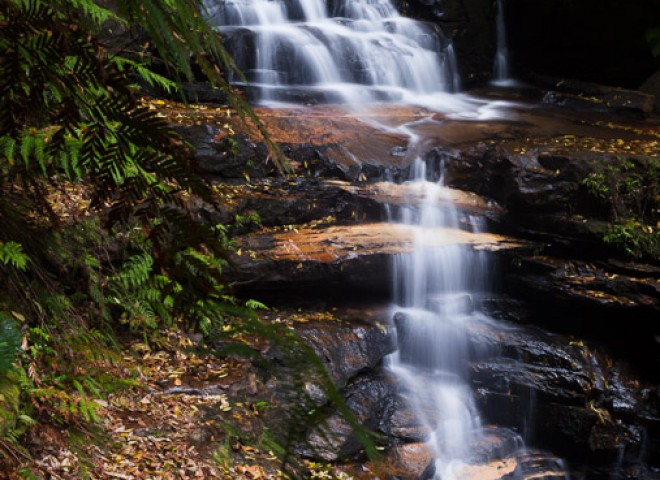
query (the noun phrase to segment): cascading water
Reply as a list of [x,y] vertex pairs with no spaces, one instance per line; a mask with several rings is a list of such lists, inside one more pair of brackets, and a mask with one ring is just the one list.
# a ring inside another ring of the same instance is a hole
[[[424,202],[421,206],[403,208],[393,222],[416,227],[413,253],[399,255],[394,263],[395,320],[399,349],[391,358],[390,368],[402,380],[404,395],[430,433],[428,441],[436,456],[436,478],[447,480],[461,478],[460,470],[469,453],[469,446],[481,433],[480,419],[465,378],[469,356],[465,324],[475,316],[472,303],[474,293],[484,289],[485,256],[463,245],[432,247],[433,236],[442,234],[443,229],[452,230],[461,228],[457,211],[449,199],[441,179],[437,183],[427,180],[426,166],[419,158],[414,165],[414,185],[424,193]],[[474,219],[466,218],[473,230],[478,223]]]
[[496,31],[496,51],[494,64],[493,83],[497,85],[507,85],[513,83],[510,75],[509,60],[509,53],[507,43],[504,9],[504,0],[497,0]]
[[[469,120],[501,117],[497,109],[508,104],[487,102],[449,93],[460,87],[452,46],[442,35],[426,25],[400,16],[390,0],[335,0],[331,9],[325,0],[206,0],[208,14],[216,22],[237,65],[245,74],[249,88],[255,88],[260,103],[295,103],[320,102],[356,105],[387,101],[421,105],[436,111],[451,112],[445,117]],[[484,255],[462,245],[438,247],[433,237],[448,229],[454,232],[468,225],[473,234],[478,231],[479,219],[462,216],[453,205],[441,181],[428,181],[425,163],[417,159],[413,183],[424,192],[425,202],[420,207],[399,208],[392,220],[416,231],[414,253],[397,256],[394,267],[395,304],[398,350],[390,359],[390,367],[400,380],[404,395],[429,434],[428,442],[435,454],[436,478],[444,480],[465,480],[464,467],[470,460],[470,448],[484,434],[467,380],[467,369],[470,351],[466,326],[469,322],[490,321],[473,308],[473,297],[486,289]],[[418,141],[412,123],[394,127],[366,117],[364,121],[384,130],[410,137],[408,152],[415,152]],[[229,78],[237,85],[243,82],[237,78]]]
[[[390,356],[388,366],[401,381],[401,393],[428,433],[427,443],[435,455],[435,478],[441,480],[463,480],[474,477],[470,473],[470,465],[481,460],[473,455],[484,435],[478,410],[475,406],[468,382],[468,364],[481,353],[469,341],[468,328],[482,323],[497,327],[497,323],[476,308],[482,295],[488,293],[488,261],[485,253],[463,244],[437,246],[437,235],[450,235],[455,238],[456,230],[465,230],[469,236],[482,232],[481,219],[462,213],[452,204],[449,189],[443,186],[442,166],[440,172],[429,172],[424,162],[418,158],[413,164],[411,185],[424,199],[421,205],[390,208],[391,222],[403,228],[412,228],[415,234],[412,252],[395,257],[393,272],[395,297],[392,312],[397,334],[398,351]],[[559,480],[568,480],[561,461],[552,475]],[[522,438],[513,434],[518,454],[526,452]],[[528,478],[524,468],[519,466],[516,478]]]
[[[426,25],[401,16],[389,0],[338,0],[330,12],[325,0],[206,0],[209,14],[222,33],[237,65],[244,73],[250,85],[258,90],[258,100],[262,102],[291,101],[312,98],[316,101],[354,104],[388,100],[410,102],[416,96],[456,90],[459,86],[455,57],[450,43],[436,30]],[[235,83],[241,83],[237,78],[230,78]]]

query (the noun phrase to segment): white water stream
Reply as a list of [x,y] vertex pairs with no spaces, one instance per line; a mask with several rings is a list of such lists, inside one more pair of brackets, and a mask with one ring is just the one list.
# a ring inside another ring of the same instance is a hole
[[[466,370],[469,357],[465,323],[474,319],[473,295],[484,289],[486,262],[483,254],[473,251],[469,246],[459,245],[432,248],[430,235],[437,235],[441,228],[453,229],[460,228],[459,214],[449,200],[441,179],[437,183],[427,180],[426,165],[418,159],[414,165],[413,185],[423,193],[424,201],[420,206],[402,208],[391,222],[419,226],[412,253],[399,255],[394,262],[394,282],[395,302],[392,311],[395,316],[399,350],[390,357],[390,368],[402,381],[404,395],[430,434],[428,441],[436,456],[435,474],[437,479],[448,480],[461,478],[461,469],[469,454],[469,445],[481,435],[481,422],[466,380]],[[466,221],[477,231],[479,222],[466,216]]]
[[459,84],[455,56],[450,42],[443,38],[441,33],[425,24],[401,16],[389,0],[337,0],[331,12],[325,0],[206,0],[209,14],[224,36],[238,66],[245,74],[251,86],[259,89],[258,99],[261,103],[294,101],[300,99],[339,103],[362,104],[377,101],[394,101],[413,103],[414,97],[458,90]]
[[509,57],[505,21],[504,0],[497,0],[496,31],[496,50],[493,75],[493,84],[503,86],[509,86],[515,84],[510,74]]
[[[340,103],[355,107],[376,102],[393,102],[418,105],[449,114],[449,118],[471,120],[503,117],[504,102],[487,102],[456,93],[460,86],[452,44],[439,32],[425,24],[401,17],[390,0],[336,0],[331,12],[325,0],[206,0],[209,15],[218,26],[237,65],[245,74],[250,88],[256,88],[258,103],[274,105],[286,103]],[[431,247],[439,228],[480,230],[480,220],[463,215],[453,206],[442,181],[429,181],[425,163],[416,159],[412,184],[424,193],[423,205],[397,208],[391,219],[393,223],[418,226],[413,253],[398,256],[393,267],[395,298],[391,313],[395,313],[399,350],[389,358],[389,367],[400,379],[407,400],[429,433],[428,442],[435,454],[435,478],[445,480],[465,479],[461,469],[469,459],[470,444],[482,435],[481,422],[467,380],[469,353],[466,324],[475,321],[491,321],[473,308],[474,298],[487,289],[485,255],[463,245]],[[498,24],[497,80],[508,78],[504,28]],[[407,134],[410,139],[409,151],[415,151],[417,139],[410,124],[394,127],[377,124],[382,130]],[[498,0],[498,22],[503,22],[502,3]],[[229,78],[232,82],[242,84],[239,78]]]

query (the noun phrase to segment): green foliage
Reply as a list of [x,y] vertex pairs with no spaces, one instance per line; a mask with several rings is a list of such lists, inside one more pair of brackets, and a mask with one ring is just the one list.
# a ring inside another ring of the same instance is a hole
[[9,370],[12,369],[22,342],[22,336],[15,319],[11,317],[7,312],[0,311],[0,377],[6,375]]
[[118,71],[132,73],[138,76],[150,86],[160,88],[168,93],[178,90],[178,84],[170,79],[164,76],[158,74],[149,69],[147,65],[143,62],[135,61],[131,59],[119,56],[116,56],[111,59],[115,64]]
[[587,187],[588,191],[593,195],[601,199],[606,199],[610,193],[610,187],[606,183],[606,178],[604,172],[592,172],[586,177],[582,180],[582,184]]
[[6,265],[12,266],[20,270],[24,271],[28,268],[29,258],[23,251],[21,244],[10,241],[8,242],[0,242],[0,262]]
[[[357,434],[369,447],[368,437],[347,408],[324,367],[311,348],[286,328],[261,323],[253,310],[265,306],[253,300],[244,305],[233,297],[224,276],[231,243],[226,226],[210,228],[196,220],[187,206],[192,195],[214,205],[215,198],[208,183],[196,175],[189,148],[161,116],[141,104],[134,80],[138,76],[151,85],[172,90],[174,83],[150,68],[157,58],[177,81],[191,79],[196,65],[213,84],[227,92],[238,112],[264,130],[241,96],[227,84],[223,72],[235,68],[220,39],[203,17],[203,0],[118,0],[114,2],[91,0],[0,0],[0,235],[0,372],[11,369],[23,339],[15,320],[19,314],[27,331],[27,348],[22,359],[29,373],[20,384],[36,413],[35,418],[70,424],[98,421],[98,397],[109,391],[94,366],[97,359],[112,349],[111,331],[127,326],[142,332],[174,324],[199,329],[208,335],[235,335],[235,350],[255,354],[247,339],[258,337],[270,341],[281,353],[280,365],[291,388],[291,406],[281,456],[285,465],[293,462],[292,450],[309,426],[323,419],[323,411],[302,387],[312,378],[356,429]],[[154,48],[136,52],[110,51],[98,33],[109,22],[118,28],[144,30]],[[55,194],[76,187],[85,205],[78,214],[63,214]],[[278,150],[270,143],[270,158],[284,169]],[[255,214],[236,219],[241,224],[259,222]]]
[[631,219],[623,223],[610,224],[606,233],[603,238],[606,243],[614,244],[620,247],[629,255],[633,257],[639,257],[643,254],[647,254],[656,258],[660,258],[660,230],[656,229],[650,226],[644,225],[637,221]]
[[590,194],[609,209],[611,222],[603,238],[606,243],[618,246],[629,255],[635,257],[646,255],[657,258],[660,254],[660,234],[657,227],[659,209],[658,200],[659,193],[657,179],[660,175],[660,161],[657,157],[635,158],[614,157],[608,158],[586,177],[581,182]]

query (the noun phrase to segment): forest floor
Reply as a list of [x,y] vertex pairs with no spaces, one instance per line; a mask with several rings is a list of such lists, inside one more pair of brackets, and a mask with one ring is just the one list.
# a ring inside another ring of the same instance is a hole
[[93,479],[186,479],[209,478],[246,479],[281,478],[277,457],[268,448],[259,417],[267,404],[241,403],[231,394],[241,390],[256,390],[256,378],[251,363],[235,359],[220,359],[214,355],[197,353],[185,332],[169,331],[161,337],[158,347],[133,340],[123,345],[117,359],[105,365],[107,373],[136,385],[131,388],[119,390],[102,399],[98,399],[98,424],[72,425],[38,424],[25,435],[24,446],[34,458],[19,467],[4,471],[4,478]]

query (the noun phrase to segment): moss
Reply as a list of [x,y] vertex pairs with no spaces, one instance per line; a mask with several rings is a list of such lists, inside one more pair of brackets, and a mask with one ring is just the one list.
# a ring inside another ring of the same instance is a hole
[[0,438],[6,437],[8,434],[16,429],[20,412],[20,396],[19,375],[15,372],[8,372],[6,375],[0,376]]

